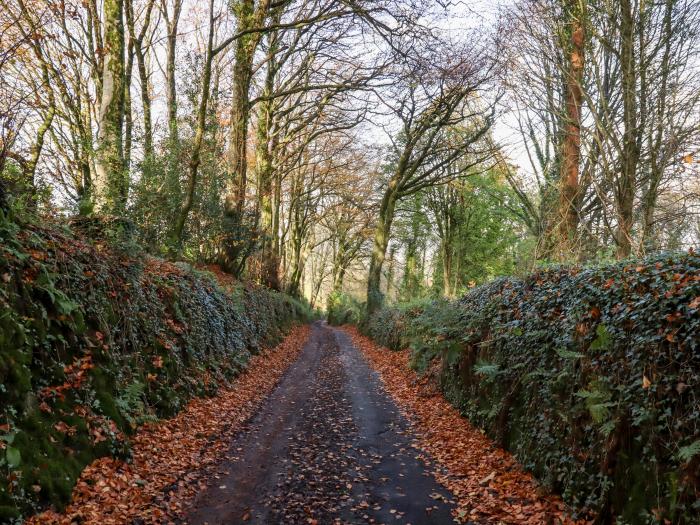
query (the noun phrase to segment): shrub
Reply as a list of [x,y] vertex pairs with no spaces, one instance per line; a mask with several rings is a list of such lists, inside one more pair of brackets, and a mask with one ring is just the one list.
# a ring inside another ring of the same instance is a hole
[[97,457],[108,454],[128,455],[128,435],[144,420],[176,413],[193,395],[209,395],[241,372],[251,354],[277,341],[291,323],[307,319],[309,308],[285,295],[243,283],[230,283],[225,290],[209,272],[199,271],[186,264],[173,264],[141,254],[131,245],[115,246],[106,239],[89,241],[63,228],[14,224],[0,215],[0,480],[0,521],[18,517],[50,502],[59,508],[68,501],[74,484],[83,467]]
[[626,262],[598,268],[557,268],[542,270],[523,279],[503,278],[471,291],[459,301],[427,303],[416,311],[386,310],[366,324],[366,331],[385,345],[402,341],[411,344],[414,365],[423,372],[431,362],[439,364],[439,383],[447,398],[471,420],[511,452],[545,484],[562,495],[580,514],[591,513],[601,522],[634,523],[698,523],[700,483],[700,256],[692,252],[679,255],[661,255],[635,263]]

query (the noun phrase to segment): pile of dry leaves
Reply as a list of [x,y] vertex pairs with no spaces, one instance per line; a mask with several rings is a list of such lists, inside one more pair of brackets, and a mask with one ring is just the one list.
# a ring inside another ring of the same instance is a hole
[[280,345],[253,358],[245,371],[230,389],[222,390],[215,398],[194,400],[174,418],[143,426],[132,440],[132,461],[126,462],[107,457],[95,461],[84,470],[73,492],[72,502],[63,514],[50,511],[31,518],[27,523],[32,525],[84,523],[98,523],[105,525],[129,523],[136,519],[141,523],[168,523],[180,515],[182,510],[200,488],[205,485],[207,473],[227,452],[232,437],[273,389],[285,371],[297,358],[309,335],[309,326],[295,327]]
[[359,334],[354,327],[345,327],[355,344],[362,352],[373,368],[379,372],[385,388],[411,422],[418,437],[417,446],[436,463],[436,478],[457,497],[457,520],[464,522],[503,524],[552,524],[581,525],[587,522],[573,520],[567,516],[564,503],[556,496],[548,495],[532,476],[524,471],[511,454],[499,448],[481,431],[474,427],[425,380],[420,378],[410,369],[408,351],[395,352],[379,346],[369,339]]

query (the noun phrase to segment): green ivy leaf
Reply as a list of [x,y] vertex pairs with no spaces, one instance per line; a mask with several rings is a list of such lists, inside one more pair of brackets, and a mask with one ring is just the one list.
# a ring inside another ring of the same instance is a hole
[[9,467],[14,468],[18,467],[21,463],[21,454],[18,448],[9,446],[6,450],[6,459]]

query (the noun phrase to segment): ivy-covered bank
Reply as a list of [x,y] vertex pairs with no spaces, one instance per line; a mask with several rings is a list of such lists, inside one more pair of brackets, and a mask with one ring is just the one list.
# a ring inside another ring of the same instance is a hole
[[693,252],[595,268],[563,268],[543,270],[522,279],[504,278],[475,289],[456,302],[443,301],[383,310],[364,324],[365,332],[379,342],[394,349],[411,347],[414,368],[435,378],[448,399],[468,418],[509,450],[548,487],[560,493],[580,515],[594,515],[599,523],[636,524],[659,523],[700,524],[700,256]]
[[0,216],[0,522],[12,521],[49,503],[60,507],[68,501],[77,476],[94,458],[109,454],[128,456],[128,436],[142,421],[175,413],[193,396],[210,395],[241,371],[251,354],[274,342],[294,323],[308,319],[309,311],[304,305],[284,295],[248,285],[234,283],[222,287],[212,275],[185,264],[172,264],[146,256],[132,245],[85,238],[62,227],[12,223]]

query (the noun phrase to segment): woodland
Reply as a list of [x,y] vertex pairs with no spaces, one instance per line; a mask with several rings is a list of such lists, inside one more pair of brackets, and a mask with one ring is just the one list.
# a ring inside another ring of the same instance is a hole
[[[183,413],[192,397],[208,397],[236,381],[254,355],[304,332],[292,327],[324,316],[330,325],[357,325],[353,340],[374,368],[394,376],[395,354],[458,413],[562,500],[556,523],[700,524],[700,254],[700,74],[700,3],[696,0],[23,0],[0,0],[0,519],[12,524],[49,507],[60,511],[80,493],[83,468],[102,457],[129,457],[130,440],[142,426]],[[454,519],[479,523],[551,523],[519,509],[508,516],[461,502]],[[400,404],[408,387],[389,382],[387,388]]]

